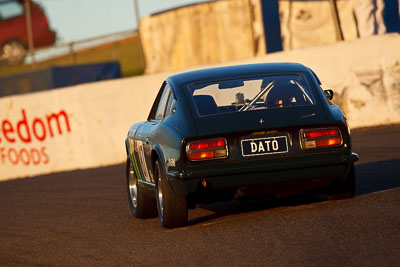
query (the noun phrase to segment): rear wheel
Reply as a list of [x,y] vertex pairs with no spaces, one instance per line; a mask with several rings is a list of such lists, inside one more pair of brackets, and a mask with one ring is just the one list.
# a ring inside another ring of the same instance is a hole
[[128,199],[131,211],[133,215],[137,218],[148,218],[155,217],[157,214],[156,200],[149,191],[148,193],[142,185],[138,184],[138,180],[133,168],[130,158],[128,156],[126,164],[126,175],[127,183]]
[[24,61],[26,54],[26,50],[24,46],[21,42],[14,40],[13,41],[9,41],[5,43],[1,46],[1,50],[0,53],[2,59],[9,65],[16,65],[20,64]]
[[157,207],[161,225],[166,228],[171,228],[183,226],[187,225],[188,219],[188,203],[187,199],[175,195],[171,189],[167,180],[164,171],[158,159],[155,165],[156,189]]
[[354,164],[352,163],[351,165],[348,173],[345,180],[339,184],[330,189],[328,193],[328,198],[332,200],[339,199],[349,198],[354,197],[355,191],[355,176],[356,178]]

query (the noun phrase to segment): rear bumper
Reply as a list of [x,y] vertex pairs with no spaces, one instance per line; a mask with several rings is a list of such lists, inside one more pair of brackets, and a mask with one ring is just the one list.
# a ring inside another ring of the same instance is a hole
[[235,164],[229,168],[223,164],[220,169],[208,169],[204,168],[195,172],[167,173],[167,176],[172,189],[178,196],[186,196],[204,189],[201,185],[202,180],[206,180],[207,184],[206,190],[215,191],[223,189],[229,189],[263,187],[263,193],[270,189],[271,193],[275,190],[281,192],[285,191],[285,185],[289,191],[317,188],[329,186],[336,181],[340,181],[345,178],[352,163],[358,160],[358,155],[354,153],[348,156],[312,158],[302,158],[272,162],[265,160],[264,164],[257,163]]

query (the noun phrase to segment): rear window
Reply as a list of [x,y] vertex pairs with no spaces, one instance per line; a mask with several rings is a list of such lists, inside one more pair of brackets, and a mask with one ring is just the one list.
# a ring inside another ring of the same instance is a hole
[[225,80],[207,83],[197,84],[193,84],[189,86],[196,107],[199,115],[204,116],[213,115],[222,113],[243,112],[266,109],[289,108],[314,105],[314,99],[302,75],[292,75],[290,76],[272,76],[257,78]]

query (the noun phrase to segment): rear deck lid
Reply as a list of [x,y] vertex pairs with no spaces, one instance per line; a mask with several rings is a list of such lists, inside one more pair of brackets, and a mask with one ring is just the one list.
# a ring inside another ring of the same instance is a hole
[[199,136],[206,135],[211,135],[245,131],[253,131],[301,126],[319,124],[325,122],[326,118],[325,114],[320,106],[316,105],[312,107],[302,107],[284,110],[265,110],[237,113],[231,113],[205,117],[199,117],[195,119],[195,123]]

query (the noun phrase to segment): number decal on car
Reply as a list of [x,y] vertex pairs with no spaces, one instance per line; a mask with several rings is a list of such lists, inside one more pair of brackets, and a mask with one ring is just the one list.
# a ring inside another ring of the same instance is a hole
[[139,169],[137,161],[135,155],[135,144],[134,140],[130,139],[129,140],[129,148],[130,154],[129,152],[130,158],[130,159],[133,165],[134,171],[138,179],[139,184],[142,184],[142,176]]
[[137,149],[139,160],[144,178],[145,181],[150,182],[152,182],[151,181],[145,158],[143,146],[143,142],[138,140],[135,140],[135,145]]

